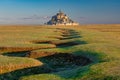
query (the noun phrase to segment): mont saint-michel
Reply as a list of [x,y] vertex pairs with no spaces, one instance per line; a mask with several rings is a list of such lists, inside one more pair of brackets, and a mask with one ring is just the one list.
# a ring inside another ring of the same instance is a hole
[[0,0],[0,80],[120,80],[120,0]]
[[75,22],[69,18],[65,13],[64,15],[64,11],[63,13],[60,9],[59,11],[56,15],[52,16],[51,20],[47,22],[47,25],[79,25],[79,23]]

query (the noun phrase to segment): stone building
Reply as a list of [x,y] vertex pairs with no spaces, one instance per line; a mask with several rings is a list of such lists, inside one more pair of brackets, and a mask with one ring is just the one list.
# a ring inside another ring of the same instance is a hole
[[72,20],[65,14],[60,10],[54,17],[53,15],[51,20],[47,22],[47,25],[79,25],[79,23],[77,23]]

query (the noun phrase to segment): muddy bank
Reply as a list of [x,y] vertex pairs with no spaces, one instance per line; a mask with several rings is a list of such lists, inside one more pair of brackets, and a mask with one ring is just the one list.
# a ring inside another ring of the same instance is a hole
[[84,66],[90,64],[92,62],[89,58],[82,56],[77,56],[70,53],[56,53],[58,54],[54,54],[52,55],[39,58],[38,59],[43,62],[43,63],[47,65],[53,69],[55,70],[53,71],[60,71],[72,69],[80,66]]

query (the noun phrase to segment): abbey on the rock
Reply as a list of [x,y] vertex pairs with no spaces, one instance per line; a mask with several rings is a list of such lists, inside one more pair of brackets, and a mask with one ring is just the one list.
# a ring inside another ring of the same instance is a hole
[[54,17],[53,15],[51,20],[47,22],[47,25],[79,25],[79,23],[77,23],[72,20],[65,14],[60,10],[59,13],[57,13]]

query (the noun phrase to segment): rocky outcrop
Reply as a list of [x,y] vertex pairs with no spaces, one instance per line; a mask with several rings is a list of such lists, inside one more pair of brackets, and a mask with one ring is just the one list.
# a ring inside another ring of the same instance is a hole
[[72,20],[65,14],[61,11],[58,12],[60,13],[58,13],[54,16],[53,16],[51,20],[47,22],[47,25],[79,25],[79,23],[77,23]]

